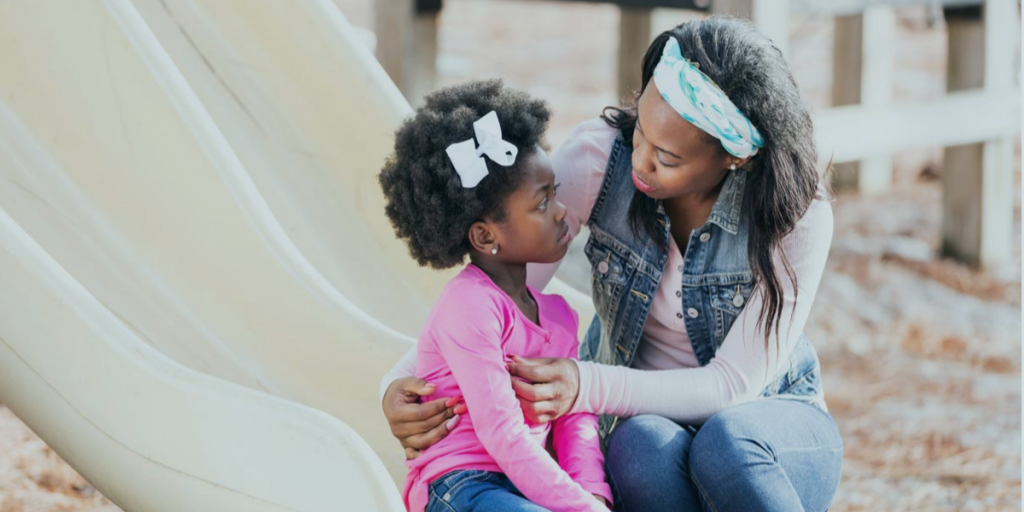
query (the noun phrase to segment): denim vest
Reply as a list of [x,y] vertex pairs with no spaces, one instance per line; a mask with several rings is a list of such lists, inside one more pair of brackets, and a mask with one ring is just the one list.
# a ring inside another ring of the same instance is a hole
[[[631,366],[669,254],[646,236],[639,239],[631,231],[628,211],[635,189],[632,179],[631,148],[619,135],[613,145],[602,186],[588,222],[591,233],[584,250],[592,266],[592,292],[596,315],[580,348],[579,358],[604,364]],[[747,171],[728,171],[719,196],[705,225],[691,233],[685,255],[681,290],[686,329],[695,355],[702,367],[710,362],[753,291],[754,282],[747,251],[748,214],[741,209]],[[801,335],[785,367],[760,394],[764,397],[774,396],[811,402],[822,401],[819,361],[816,352],[805,335]],[[664,229],[665,241],[670,235],[668,218],[659,206],[658,221]],[[601,417],[600,432],[603,438],[611,429],[614,418]]]

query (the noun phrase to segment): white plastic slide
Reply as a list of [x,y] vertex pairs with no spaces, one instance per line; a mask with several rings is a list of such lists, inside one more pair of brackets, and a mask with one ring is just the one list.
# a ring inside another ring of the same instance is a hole
[[[417,268],[386,222],[376,177],[400,120],[412,111],[330,0],[53,0],[11,0],[0,7],[0,399],[90,481],[125,510],[400,510],[395,483],[403,478],[402,454],[381,416],[376,388],[383,373],[408,349],[434,297],[450,275]],[[567,294],[584,319],[592,317],[588,301],[557,281],[548,289]]]

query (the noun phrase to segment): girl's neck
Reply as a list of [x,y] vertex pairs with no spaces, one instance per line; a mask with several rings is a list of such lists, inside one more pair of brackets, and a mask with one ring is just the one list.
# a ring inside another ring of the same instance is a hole
[[526,264],[510,264],[492,260],[488,258],[471,255],[471,262],[487,275],[496,285],[514,300],[518,302],[530,303],[533,299],[529,292],[526,282]]

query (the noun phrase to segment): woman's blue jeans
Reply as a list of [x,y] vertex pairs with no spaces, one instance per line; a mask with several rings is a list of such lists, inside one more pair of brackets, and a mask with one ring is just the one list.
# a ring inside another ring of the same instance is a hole
[[620,422],[610,436],[606,461],[610,482],[616,495],[616,511],[708,512],[747,511],[822,512],[829,509],[839,483],[843,456],[842,440],[832,417],[817,407],[803,402],[783,399],[760,399],[729,408],[715,415],[697,430],[682,426],[660,416],[641,415]]

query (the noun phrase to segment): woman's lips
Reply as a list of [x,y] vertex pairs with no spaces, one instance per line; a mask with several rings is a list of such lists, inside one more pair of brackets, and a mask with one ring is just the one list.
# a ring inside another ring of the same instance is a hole
[[637,189],[644,193],[648,194],[654,190],[654,187],[641,180],[634,169],[632,173],[632,179]]

